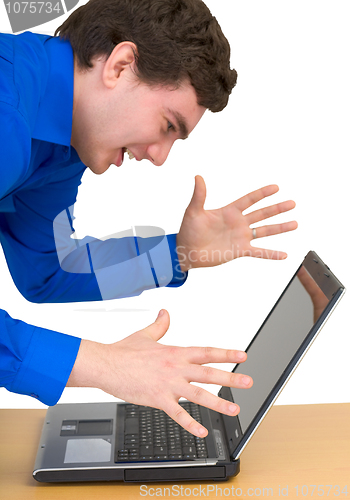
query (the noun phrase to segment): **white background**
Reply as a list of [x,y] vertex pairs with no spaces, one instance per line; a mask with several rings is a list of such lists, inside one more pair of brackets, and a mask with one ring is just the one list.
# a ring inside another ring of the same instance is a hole
[[[79,193],[75,225],[80,238],[87,234],[100,237],[138,225],[158,225],[170,233],[178,231],[184,211],[192,196],[195,174],[201,174],[207,183],[206,209],[223,206],[249,192],[270,183],[277,183],[281,189],[268,203],[293,198],[298,205],[292,214],[276,217],[277,222],[296,218],[300,228],[295,232],[259,241],[259,245],[286,251],[289,255],[287,260],[280,262],[243,258],[219,267],[192,271],[185,285],[178,289],[164,289],[145,292],[139,297],[106,302],[34,305],[25,301],[13,284],[2,253],[0,257],[0,307],[8,311],[11,316],[39,326],[106,343],[116,341],[152,323],[162,307],[170,311],[171,327],[162,342],[180,345],[208,345],[231,348],[245,349],[268,312],[308,251],[314,249],[344,284],[350,286],[349,257],[349,136],[350,128],[349,9],[347,1],[282,0],[206,0],[208,5],[218,20],[232,47],[231,65],[238,71],[238,82],[227,108],[219,114],[206,113],[188,141],[176,143],[166,164],[158,168],[145,161],[138,163],[125,159],[122,169],[111,168],[101,177],[86,171]],[[349,293],[343,299],[279,398],[276,404],[350,402],[349,375]],[[101,401],[114,399],[98,390],[68,388],[59,402]],[[42,404],[33,399],[0,390],[0,407],[42,408]],[[31,30],[51,34],[64,21],[63,17]],[[0,3],[0,30],[11,32],[4,5]],[[218,388],[211,386],[210,390],[216,393]]]

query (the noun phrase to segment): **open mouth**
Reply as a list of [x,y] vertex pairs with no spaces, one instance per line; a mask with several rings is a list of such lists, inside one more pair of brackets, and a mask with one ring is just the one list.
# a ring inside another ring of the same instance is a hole
[[133,153],[128,149],[127,148],[123,148],[128,155],[130,160],[134,159],[135,157]]

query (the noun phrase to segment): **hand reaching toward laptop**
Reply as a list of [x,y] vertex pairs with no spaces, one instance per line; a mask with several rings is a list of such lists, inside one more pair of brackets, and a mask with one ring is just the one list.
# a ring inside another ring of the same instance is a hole
[[180,406],[178,401],[181,397],[229,416],[236,416],[239,412],[239,407],[191,383],[192,382],[214,384],[245,389],[251,387],[253,382],[250,377],[213,368],[205,365],[209,363],[240,363],[246,360],[247,354],[240,351],[203,347],[180,347],[163,345],[158,342],[169,328],[170,318],[167,310],[162,310],[153,324],[113,344],[103,344],[86,340],[82,340],[75,364],[68,381],[67,386],[100,388],[107,393],[131,403],[154,407],[163,410],[177,423],[196,436],[203,437],[207,434],[207,429],[197,422]]

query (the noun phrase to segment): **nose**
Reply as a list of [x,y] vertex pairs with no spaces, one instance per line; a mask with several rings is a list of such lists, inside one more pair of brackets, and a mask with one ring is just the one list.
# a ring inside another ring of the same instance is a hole
[[175,141],[165,141],[150,145],[147,150],[148,155],[151,160],[156,166],[160,166],[163,165],[166,160]]

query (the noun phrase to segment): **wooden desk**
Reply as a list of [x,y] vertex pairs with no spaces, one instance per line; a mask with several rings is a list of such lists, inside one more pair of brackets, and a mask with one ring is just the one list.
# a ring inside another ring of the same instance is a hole
[[[33,499],[54,500],[96,500],[146,498],[231,498],[240,497],[315,498],[322,496],[326,498],[350,498],[350,404],[340,404],[288,406],[277,406],[273,407],[242,454],[241,459],[241,471],[238,476],[225,483],[203,483],[185,482],[174,485],[170,483],[146,484],[140,489],[141,485],[128,485],[115,482],[111,483],[89,483],[51,484],[37,483],[31,476],[44,417],[46,410],[0,410],[0,500],[29,500]],[[343,490],[347,486],[347,497]]]

